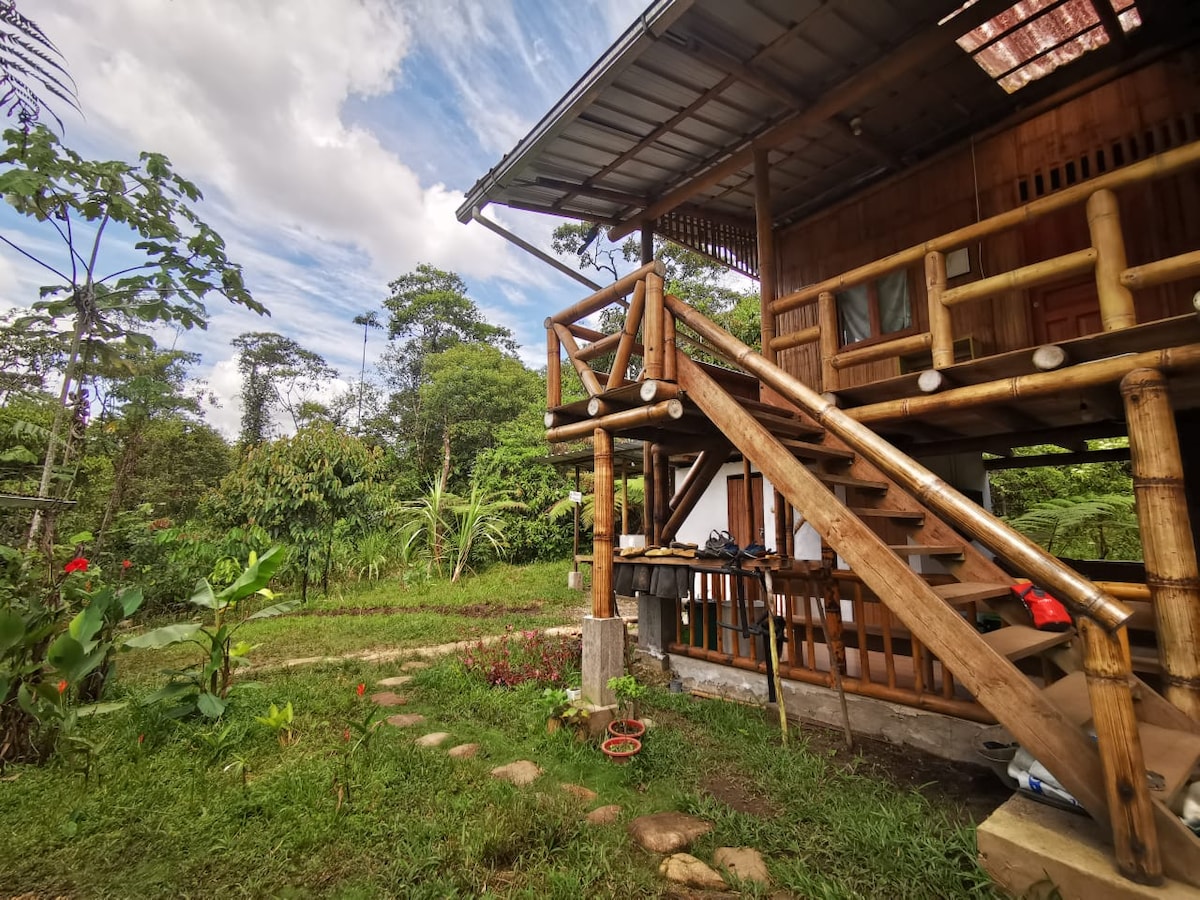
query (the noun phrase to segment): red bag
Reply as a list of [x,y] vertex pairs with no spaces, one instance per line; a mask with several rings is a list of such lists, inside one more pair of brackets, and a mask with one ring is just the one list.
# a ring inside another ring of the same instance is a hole
[[1029,611],[1036,629],[1050,631],[1067,631],[1073,626],[1068,612],[1062,603],[1042,589],[1037,587],[1032,582],[1026,581],[1012,585],[1011,589],[1016,596],[1022,600]]

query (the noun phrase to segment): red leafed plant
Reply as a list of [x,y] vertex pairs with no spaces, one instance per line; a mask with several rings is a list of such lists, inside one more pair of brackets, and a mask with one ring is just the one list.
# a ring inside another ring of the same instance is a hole
[[539,631],[524,631],[491,643],[479,642],[465,652],[462,660],[465,670],[493,686],[511,687],[530,682],[543,687],[562,686],[578,678],[581,654],[581,638],[571,635],[551,636]]

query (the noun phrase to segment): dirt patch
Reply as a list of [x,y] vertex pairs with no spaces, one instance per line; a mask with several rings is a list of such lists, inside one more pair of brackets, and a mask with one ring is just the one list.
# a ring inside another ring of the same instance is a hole
[[724,773],[716,773],[706,777],[700,786],[701,792],[722,803],[737,812],[751,815],[761,818],[771,818],[777,813],[769,798],[756,790],[750,782],[732,774]]
[[499,618],[511,614],[521,614],[540,613],[543,607],[541,603],[536,602],[521,606],[494,606],[481,603],[471,604],[461,607],[445,607],[428,605],[400,606],[348,607],[332,609],[304,609],[285,614],[285,617],[330,617],[380,615],[396,615],[426,612],[451,615],[457,615],[477,619]]
[[963,824],[978,824],[996,808],[1012,796],[1012,792],[987,768],[966,763],[951,761],[920,750],[855,735],[853,752],[846,748],[842,731],[805,723],[802,729],[813,751],[827,754],[847,771],[884,777],[900,787],[916,789],[951,811],[957,810],[956,820]]

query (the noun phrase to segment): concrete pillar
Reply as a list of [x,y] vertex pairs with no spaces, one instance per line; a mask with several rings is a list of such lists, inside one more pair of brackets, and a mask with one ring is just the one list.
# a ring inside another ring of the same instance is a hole
[[657,658],[662,658],[667,652],[668,644],[676,639],[675,599],[656,596],[640,591],[637,596],[638,602],[638,647]]
[[621,618],[598,618],[586,615],[583,620],[582,637],[582,686],[583,698],[586,702],[598,707],[610,706],[616,703],[616,697],[607,685],[609,679],[624,675],[625,624]]

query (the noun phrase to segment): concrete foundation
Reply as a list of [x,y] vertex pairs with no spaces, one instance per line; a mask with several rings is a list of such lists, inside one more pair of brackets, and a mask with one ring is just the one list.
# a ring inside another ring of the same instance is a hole
[[669,643],[676,639],[676,619],[675,600],[639,592],[637,596],[638,620],[638,649],[658,659],[665,657]]
[[1099,829],[1091,819],[1044,805],[1020,795],[1014,795],[977,828],[979,862],[996,883],[1015,896],[1037,900],[1053,898],[1095,900],[1124,900],[1128,898],[1158,898],[1162,900],[1200,900],[1200,889],[1169,880],[1156,887],[1141,885],[1124,878],[1116,870],[1111,848],[1101,838]]
[[624,675],[625,624],[621,618],[596,618],[592,616],[584,616],[582,631],[582,685],[583,699],[594,707],[607,707],[616,704],[616,696],[607,686],[608,679]]
[[[916,709],[876,699],[847,694],[847,703],[852,730],[857,734],[915,748],[945,758],[980,765],[982,761],[976,752],[978,734],[986,726],[933,712]],[[767,696],[766,675],[674,654],[670,659],[671,669],[682,682],[685,691],[696,690],[746,702],[765,703]],[[820,686],[785,680],[783,686],[785,707],[790,717],[836,728],[843,726],[837,691]]]
[[568,572],[568,589],[583,591],[583,573],[577,570]]

